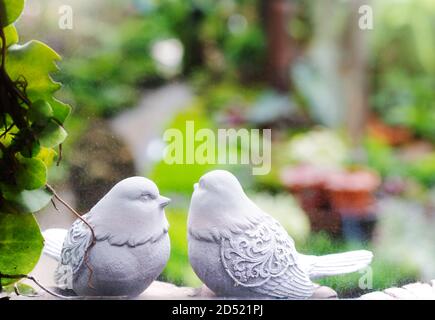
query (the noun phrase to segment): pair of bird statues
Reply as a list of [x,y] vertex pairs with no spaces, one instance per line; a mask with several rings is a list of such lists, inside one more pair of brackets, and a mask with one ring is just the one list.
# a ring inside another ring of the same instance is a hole
[[[195,185],[188,216],[188,247],[190,263],[197,276],[219,297],[302,299],[311,298],[319,286],[312,281],[316,278],[354,272],[369,265],[373,256],[371,252],[363,250],[320,256],[305,255],[297,252],[294,242],[277,220],[262,210],[248,198],[236,177],[228,171],[217,170],[205,173]],[[87,223],[80,219],[76,220],[69,230],[61,229],[49,229],[44,232],[45,244],[44,253],[58,260],[58,266],[55,272],[55,281],[60,289],[70,289],[78,296],[122,296],[133,297],[140,294],[160,275],[170,257],[169,225],[163,208],[170,203],[170,199],[160,195],[154,182],[143,177],[131,177],[117,183],[83,218]]]

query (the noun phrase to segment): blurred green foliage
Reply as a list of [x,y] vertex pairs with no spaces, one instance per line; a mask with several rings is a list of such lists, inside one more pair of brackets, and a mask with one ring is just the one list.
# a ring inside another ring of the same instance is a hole
[[[246,78],[261,77],[265,51],[265,40],[256,9],[256,1],[251,0],[235,1],[198,1],[166,0],[157,2],[148,0],[130,0],[122,4],[113,2],[113,6],[118,8],[118,14],[112,12],[110,18],[104,17],[94,29],[78,30],[79,38],[86,39],[86,48],[74,51],[63,64],[64,72],[60,79],[67,84],[65,96],[69,98],[76,107],[75,115],[108,117],[135,104],[139,96],[139,89],[144,85],[157,85],[169,78],[159,70],[158,62],[152,57],[152,48],[158,41],[172,38],[180,40],[184,51],[181,72],[186,75],[206,69],[207,78],[224,73]],[[83,12],[83,24],[88,24],[93,17],[89,17]],[[105,16],[110,14],[103,9]],[[99,10],[96,3],[94,10]],[[113,24],[110,19],[118,23]]]
[[241,109],[242,111],[246,111],[258,98],[261,92],[264,88],[257,86],[244,86],[234,80],[226,80],[224,81],[214,82],[213,84],[207,83],[199,87],[200,93],[203,98],[206,110],[214,114],[236,107]]
[[367,155],[367,162],[369,166],[373,168],[383,176],[394,175],[402,175],[403,169],[400,164],[400,163],[395,154],[393,148],[386,143],[380,140],[369,137],[365,140],[364,145]]
[[[200,165],[198,164],[169,164],[163,159],[155,165],[149,176],[159,186],[159,190],[163,193],[179,193],[185,195],[190,195],[193,190],[193,184],[197,182],[202,175],[216,167],[215,165],[209,164]],[[168,128],[177,129],[186,137],[186,121],[194,121],[195,129],[195,133],[202,128],[213,128],[214,125],[204,112],[204,109],[199,99],[194,105],[180,113],[176,116],[171,124],[169,124]],[[183,158],[185,157],[186,149],[184,148]],[[197,141],[195,145],[199,144]]]
[[[341,241],[331,239],[326,233],[313,233],[306,242],[297,243],[298,251],[304,254],[323,255],[342,252],[359,249],[373,250],[375,258],[370,266],[371,270],[344,275],[329,277],[318,280],[319,284],[331,287],[338,292],[339,297],[357,297],[367,292],[385,289],[391,287],[403,285],[415,281],[419,278],[419,272],[417,268],[411,265],[405,260],[399,261],[390,261],[384,257],[385,253],[381,251],[374,250],[372,245],[366,244],[345,243]],[[360,281],[364,284],[371,285],[364,278],[360,280],[364,275],[371,276],[365,272],[370,272],[372,277],[372,288],[365,290],[360,288]]]
[[401,177],[414,180],[427,188],[435,187],[435,152],[429,152],[414,159],[407,160],[400,157],[400,151],[394,148],[383,141],[368,137],[364,144],[367,156],[367,164],[385,177]]
[[374,2],[375,25],[371,46],[371,62],[373,69],[371,75],[371,80],[374,85],[372,98],[374,108],[388,123],[404,125],[414,130],[416,134],[434,141],[435,133],[433,123],[435,119],[435,97],[434,92],[435,62],[434,58],[435,54],[435,25],[434,21],[435,11],[435,3],[430,0],[406,0],[398,2],[393,0],[378,0]]
[[110,117],[124,108],[134,106],[139,96],[138,87],[140,83],[157,78],[158,76],[155,64],[150,55],[151,46],[157,35],[163,37],[168,33],[164,24],[149,19],[131,18],[126,20],[115,28],[110,27],[110,37],[85,56],[77,56],[71,57],[65,61],[64,66],[63,81],[69,84],[70,94],[73,98],[77,107],[76,115],[81,113],[85,115]]
[[163,273],[162,278],[178,285],[193,286],[193,287],[198,286],[202,283],[197,277],[190,265],[188,258],[187,231],[187,214],[186,210],[169,208],[165,211],[170,225],[169,234],[171,241],[171,253],[170,258]]
[[435,74],[414,74],[401,70],[394,69],[387,71],[385,75],[379,75],[380,89],[375,93],[373,101],[375,109],[382,117],[386,122],[392,125],[401,125],[412,129],[416,135],[430,140],[435,142],[435,126],[433,125],[435,121],[435,90],[432,89],[435,87]]

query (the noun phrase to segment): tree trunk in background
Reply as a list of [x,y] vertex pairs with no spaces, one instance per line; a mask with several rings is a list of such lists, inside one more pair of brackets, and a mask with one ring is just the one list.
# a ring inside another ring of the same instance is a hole
[[[369,109],[367,75],[368,77],[368,42],[367,40],[370,30],[360,30],[358,22],[360,17],[358,10],[361,5],[367,4],[367,0],[354,0],[348,2],[350,14],[348,21],[348,27],[345,42],[343,49],[345,50],[343,68],[343,74],[345,94],[345,102],[346,106],[345,123],[353,148],[355,152],[354,156],[358,158],[362,156],[359,153],[366,126]],[[354,159],[358,161],[363,159]]]
[[179,26],[179,33],[180,38],[183,43],[184,47],[183,65],[183,69],[184,74],[189,74],[193,71],[201,66],[204,62],[203,51],[202,43],[197,33],[204,18],[204,14],[199,8],[193,7],[186,22],[185,21],[186,25]]
[[282,92],[288,91],[290,83],[289,70],[291,59],[290,40],[287,30],[287,26],[289,22],[291,9],[291,4],[289,0],[261,0],[263,1],[262,5],[265,11],[265,27],[267,42],[267,64],[266,66],[268,79],[272,87]]

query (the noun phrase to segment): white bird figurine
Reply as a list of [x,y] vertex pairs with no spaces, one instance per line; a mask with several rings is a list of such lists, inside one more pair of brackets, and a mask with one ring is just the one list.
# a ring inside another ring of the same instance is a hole
[[216,170],[203,175],[195,187],[190,206],[188,221],[188,234],[189,260],[196,274],[216,295],[223,296],[300,299],[311,298],[319,286],[311,281],[315,278],[343,274],[357,271],[369,265],[373,256],[370,251],[362,250],[322,256],[303,255],[297,252],[294,242],[277,220],[262,210],[247,197],[236,177],[228,171]]
[[83,217],[94,229],[96,243],[87,250],[93,240],[91,230],[84,222],[79,219],[75,221],[69,230],[59,229],[49,229],[44,232],[45,244],[44,252],[59,261],[55,274],[55,281],[60,289],[72,289],[75,294],[82,296],[136,296],[143,292],[160,274],[168,261],[170,250],[170,242],[168,232],[168,223],[163,209],[171,200],[160,195],[157,186],[150,180],[143,177],[130,177],[119,182]]

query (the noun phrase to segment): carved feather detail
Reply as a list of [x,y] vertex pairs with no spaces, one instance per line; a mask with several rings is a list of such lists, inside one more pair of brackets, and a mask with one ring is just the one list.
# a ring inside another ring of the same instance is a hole
[[268,216],[263,222],[245,230],[241,233],[234,233],[229,237],[222,237],[220,246],[221,260],[225,270],[234,281],[236,285],[246,287],[255,292],[265,295],[281,298],[306,298],[312,295],[316,287],[311,281],[307,273],[298,264],[298,256],[293,241],[277,221]]
[[[80,268],[83,263],[86,251],[92,240],[92,234],[89,228],[80,220],[76,220],[68,232],[64,241],[61,253],[61,259],[55,273],[55,283],[62,289],[72,289],[73,276]],[[83,218],[86,219],[88,215],[84,215]]]

